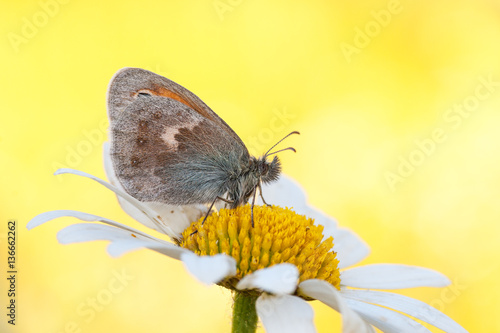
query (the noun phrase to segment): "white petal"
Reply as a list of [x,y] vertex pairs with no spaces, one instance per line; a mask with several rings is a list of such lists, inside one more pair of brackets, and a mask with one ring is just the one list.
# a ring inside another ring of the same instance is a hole
[[167,256],[171,258],[180,260],[181,255],[190,250],[187,250],[169,243],[160,243],[154,242],[150,240],[140,240],[127,238],[126,240],[120,241],[115,241],[110,243],[107,248],[108,253],[113,257],[117,257],[121,256],[126,253],[136,250],[143,249],[147,249],[152,250],[159,253]]
[[[42,213],[35,217],[27,223],[27,228],[31,229],[48,221],[61,217],[74,217],[84,221],[90,221],[102,222],[108,225],[94,224],[89,223],[73,225],[61,230],[58,234],[58,239],[61,243],[66,244],[76,242],[99,240],[109,240],[113,242],[108,246],[108,252],[115,257],[137,248],[148,248],[176,259],[180,259],[180,252],[188,251],[163,240],[158,239],[143,232],[111,220],[99,216],[72,210],[59,210]],[[132,236],[133,233],[136,237]]]
[[[168,224],[174,234],[179,235],[189,226],[191,222],[197,220],[206,213],[207,209],[204,205],[195,205],[177,206],[156,202],[140,202],[140,204],[155,212],[153,216],[157,216],[159,221],[154,221],[140,209],[121,196],[117,195],[118,202],[124,211],[134,219],[148,227],[161,232],[162,228],[158,224]],[[115,173],[110,156],[110,151],[109,142],[103,143],[103,154],[105,171],[110,183],[124,193],[125,191],[118,180]]]
[[256,304],[257,313],[263,324],[267,333],[308,333],[316,332],[313,321],[314,315],[312,307],[305,301],[298,297],[289,295],[271,295],[263,294],[257,299]]
[[363,319],[386,333],[399,333],[403,332],[414,333],[429,333],[431,332],[419,323],[410,318],[396,312],[374,305],[349,299],[344,299],[345,303],[352,309],[358,313]]
[[324,226],[324,233],[326,239],[338,228],[338,221],[328,215],[322,211],[312,206],[306,204],[306,206],[301,213],[302,214],[310,218],[314,219],[316,224],[320,224]]
[[28,230],[29,230],[51,220],[62,217],[73,217],[79,219],[83,221],[92,222],[102,222],[107,224],[113,226],[132,232],[139,234],[147,238],[156,239],[155,237],[151,236],[140,231],[109,219],[95,215],[78,211],[70,210],[57,210],[53,211],[45,212],[36,216],[28,222],[27,226]]
[[104,186],[114,192],[118,196],[124,199],[130,204],[150,218],[151,222],[158,227],[156,229],[166,234],[172,238],[178,238],[178,234],[174,233],[171,228],[161,221],[161,218],[155,211],[144,205],[141,202],[134,198],[124,191],[96,177],[84,172],[76,170],[65,168],[57,170],[54,174],[56,175],[68,173],[88,178],[93,180]]
[[[304,191],[297,182],[296,182],[291,178],[282,174],[276,182],[262,186],[263,195],[267,203],[278,206],[291,208],[298,214],[314,219],[316,223],[323,225],[328,234],[328,231],[337,228],[337,221],[327,215],[323,212],[307,204],[306,196]],[[259,195],[257,199],[257,204],[262,205],[263,203]]]
[[58,210],[54,211],[45,212],[36,216],[31,220],[27,223],[27,229],[30,230],[44,223],[57,218],[64,217],[72,217],[77,218],[84,221],[91,222],[97,221],[125,228],[139,232],[139,231],[109,219],[95,215],[87,213],[71,210]]
[[67,244],[103,240],[118,241],[130,238],[136,240],[138,236],[142,240],[147,238],[138,233],[137,234],[125,229],[117,228],[112,226],[94,223],[78,223],[66,227],[60,230],[57,235],[58,241],[62,244]]
[[88,223],[80,223],[71,225],[59,231],[57,235],[58,241],[62,244],[66,244],[83,242],[101,240],[106,240],[111,241],[107,249],[109,254],[114,257],[120,256],[127,252],[143,248],[147,248],[175,259],[180,259],[181,254],[189,251],[159,239],[153,238],[149,235],[127,229],[107,225]]
[[227,277],[234,276],[236,273],[236,261],[231,257],[224,254],[219,254],[212,256],[199,256],[191,252],[186,252],[181,255],[181,259],[188,271],[197,279],[204,284],[209,285],[220,282]]
[[241,290],[248,289],[259,289],[274,294],[291,294],[296,290],[299,277],[299,273],[297,268],[294,264],[284,263],[261,269],[260,269],[242,278],[237,285],[236,288]]
[[331,307],[342,314],[343,324],[342,333],[367,333],[374,332],[373,328],[369,325],[355,312],[350,309],[343,300],[336,288],[327,282],[322,280],[314,279],[310,279],[299,284],[299,293],[318,300]]
[[161,223],[169,226],[175,234],[180,235],[176,238],[179,238],[182,233],[192,222],[197,221],[200,217],[205,215],[208,209],[206,206],[200,204],[198,205],[175,206],[156,202],[142,202],[142,204],[155,211],[161,218]]
[[370,252],[370,248],[362,239],[349,229],[345,228],[338,228],[333,230],[334,244],[333,250],[337,253],[337,258],[339,262],[338,268],[343,268],[351,266],[359,262],[368,256]]
[[73,212],[78,213],[80,212],[65,210],[56,210],[58,211],[53,211],[45,212],[36,216],[29,221],[26,226],[28,230],[30,230],[43,224],[46,222],[56,218],[64,216],[69,216],[65,213],[69,212]]
[[415,299],[405,296],[388,292],[361,290],[350,290],[346,289],[341,291],[342,296],[352,299],[384,306],[407,314],[430,324],[446,332],[467,333],[467,331],[450,318],[430,305]]
[[341,276],[342,285],[359,288],[374,289],[396,289],[418,287],[443,287],[449,285],[450,281],[447,277],[440,273],[430,269],[414,266],[395,264],[372,264],[349,269],[342,271]]
[[[262,195],[268,204],[293,208],[295,212],[302,214],[306,207],[306,197],[304,192],[300,186],[288,176],[282,174],[277,181],[269,184],[263,184],[262,189]],[[259,195],[257,197],[257,204],[262,205],[263,203]]]

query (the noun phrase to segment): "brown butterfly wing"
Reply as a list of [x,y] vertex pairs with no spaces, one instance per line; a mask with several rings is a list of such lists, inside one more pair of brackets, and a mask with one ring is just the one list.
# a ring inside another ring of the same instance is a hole
[[[139,89],[140,73],[145,73],[148,78],[152,73],[143,70],[131,76],[130,80],[120,74],[136,69],[128,69],[118,73],[110,86],[109,95],[109,103],[111,158],[118,180],[127,192],[141,201],[159,202],[176,205],[183,205],[210,202],[226,193],[235,178],[241,171],[242,166],[248,165],[249,155],[241,140],[235,140],[236,134],[214,113],[193,95],[194,99],[180,101],[176,98],[151,93],[153,85],[146,85]],[[194,109],[192,105],[202,108],[199,103],[206,108],[203,113]],[[199,104],[191,104],[196,99]],[[152,81],[142,79],[144,83]],[[135,85],[136,89],[128,90]]]
[[108,115],[111,121],[117,118],[124,109],[130,104],[134,102],[139,94],[146,94],[171,98],[184,104],[197,112],[202,116],[212,121],[217,124],[239,143],[244,146],[244,144],[237,134],[214,112],[200,99],[194,94],[180,85],[164,77],[154,73],[140,68],[123,68],[116,73],[109,84],[108,93]]

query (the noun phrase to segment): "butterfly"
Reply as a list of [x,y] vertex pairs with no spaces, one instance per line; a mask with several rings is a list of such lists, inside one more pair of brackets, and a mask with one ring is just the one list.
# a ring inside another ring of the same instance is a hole
[[299,133],[295,131],[286,136],[259,158],[251,156],[243,142],[231,128],[199,98],[191,92],[173,81],[149,71],[138,68],[123,68],[116,73],[109,84],[107,99],[110,124],[110,152],[112,165],[118,180],[126,192],[138,200],[173,205],[210,204],[206,218],[217,200],[223,200],[232,208],[245,204],[252,198],[251,221],[254,226],[253,211],[257,190],[261,195],[263,202],[267,204],[262,196],[262,185],[277,181],[281,172],[281,163],[276,155],[269,161],[268,157],[284,150],[296,150],[291,147],[271,152],[276,145],[290,135]]

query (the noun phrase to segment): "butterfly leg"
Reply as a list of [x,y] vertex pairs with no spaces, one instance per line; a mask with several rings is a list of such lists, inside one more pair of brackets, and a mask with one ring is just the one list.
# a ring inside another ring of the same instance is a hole
[[[202,224],[202,226],[208,217],[215,203],[218,199],[223,201],[227,203],[233,203],[233,201],[223,198],[219,196],[217,196],[211,204],[205,215],[204,220],[203,218]],[[197,233],[197,229],[190,234],[191,235],[193,235]]]
[[203,220],[201,225],[203,225],[211,211],[216,201],[219,197],[216,197],[211,204]]
[[229,204],[233,204],[235,202],[230,200],[219,196],[219,197],[216,198],[216,200],[218,199],[223,201]]
[[270,207],[273,205],[268,204],[265,200],[262,194],[262,188],[260,184],[258,186],[260,196],[263,202],[266,206]]
[[211,204],[202,222],[202,226],[203,225],[211,211],[214,205],[217,200],[221,200],[225,202],[231,204],[235,202],[230,200],[229,200],[225,198],[218,196],[217,196]]
[[251,221],[252,229],[254,226],[254,208],[256,195],[257,191],[257,186],[254,191],[252,200],[251,209]]

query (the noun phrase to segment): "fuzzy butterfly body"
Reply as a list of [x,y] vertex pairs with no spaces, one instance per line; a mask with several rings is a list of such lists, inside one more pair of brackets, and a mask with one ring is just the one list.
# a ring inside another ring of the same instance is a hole
[[141,201],[155,202],[173,205],[212,204],[218,199],[225,198],[234,207],[246,203],[261,185],[278,179],[281,169],[280,162],[276,156],[269,163],[266,159],[266,155],[260,158],[250,156],[246,147],[234,131],[204,103],[197,96],[174,82],[152,72],[137,68],[124,68],[116,73],[111,81],[108,92],[108,114],[110,121],[111,160],[118,180],[127,193]]

